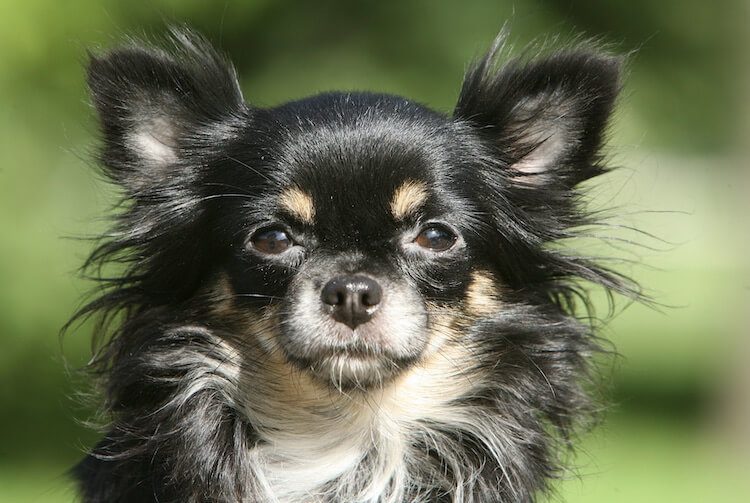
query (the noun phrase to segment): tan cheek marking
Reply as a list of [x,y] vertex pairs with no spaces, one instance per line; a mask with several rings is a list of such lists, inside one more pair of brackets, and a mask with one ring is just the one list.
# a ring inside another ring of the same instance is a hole
[[330,393],[328,389],[316,382],[305,372],[299,370],[287,361],[278,341],[280,322],[278,306],[267,306],[244,314],[244,339],[243,350],[251,354],[247,359],[249,363],[245,376],[245,386],[264,399],[254,402],[255,412],[267,417],[292,417],[304,412],[300,408],[311,407],[330,407],[336,396]]
[[244,408],[250,418],[260,420],[262,424],[269,420],[273,423],[298,415],[305,409],[320,411],[329,408],[340,408],[348,404],[344,396],[337,395],[311,378],[307,373],[299,370],[287,361],[279,344],[280,318],[278,306],[270,305],[258,308],[239,307],[234,301],[237,295],[233,289],[228,274],[222,271],[204,293],[213,306],[211,312],[217,327],[223,327],[226,340],[222,344],[231,349],[232,359],[240,368],[240,388],[243,395],[255,397],[250,408]]
[[444,347],[452,343],[461,341],[464,325],[460,322],[464,316],[460,310],[428,302],[427,307],[430,313],[430,319],[429,342],[424,352],[425,357],[429,357],[438,352]]
[[307,193],[296,187],[288,189],[281,194],[280,201],[281,206],[298,218],[304,223],[309,224],[314,223],[315,209],[312,197]]
[[481,383],[483,376],[472,369],[473,356],[471,349],[463,339],[464,324],[461,320],[466,316],[458,310],[430,305],[429,309],[433,317],[433,325],[430,331],[430,342],[421,361],[397,380],[387,391],[381,404],[390,417],[398,421],[413,421],[422,418],[439,419],[450,411],[445,405],[463,396],[470,395],[475,387]]
[[234,307],[234,303],[235,293],[230,281],[228,274],[225,272],[221,272],[216,279],[208,288],[206,294],[211,304],[211,313],[219,320],[230,320],[236,318],[236,313]]
[[398,187],[394,193],[392,198],[390,207],[393,217],[397,220],[402,220],[406,217],[416,212],[424,203],[428,196],[427,188],[424,183],[412,180],[408,180]]
[[472,274],[472,280],[467,290],[465,304],[467,313],[477,317],[494,315],[502,308],[502,304],[496,282],[492,274],[487,271],[474,271]]

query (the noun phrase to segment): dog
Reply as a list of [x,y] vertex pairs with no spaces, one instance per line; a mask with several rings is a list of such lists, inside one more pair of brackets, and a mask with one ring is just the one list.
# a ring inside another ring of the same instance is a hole
[[590,385],[599,344],[594,328],[580,312],[590,302],[584,283],[600,285],[608,291],[638,295],[630,280],[563,244],[597,219],[583,207],[581,183],[609,171],[601,150],[621,85],[621,59],[585,42],[531,56],[508,57],[501,38],[467,69],[454,112],[440,113],[407,98],[368,92],[329,92],[264,109],[244,100],[234,67],[202,36],[181,28],[162,46],[137,41],[89,58],[88,83],[101,130],[100,166],[123,195],[111,231],[104,235],[85,266],[101,270],[98,294],[73,317],[98,316],[97,348],[91,364],[103,397],[104,437],[72,471],[84,502],[479,503],[534,501],[551,490],[578,428],[593,413]]

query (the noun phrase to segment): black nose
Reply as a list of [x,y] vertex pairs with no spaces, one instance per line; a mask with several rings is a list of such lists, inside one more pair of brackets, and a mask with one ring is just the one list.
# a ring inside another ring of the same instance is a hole
[[357,326],[370,320],[379,306],[382,296],[382,290],[380,286],[374,279],[360,275],[337,277],[329,281],[322,289],[321,298],[324,305],[336,321],[343,323],[353,329]]

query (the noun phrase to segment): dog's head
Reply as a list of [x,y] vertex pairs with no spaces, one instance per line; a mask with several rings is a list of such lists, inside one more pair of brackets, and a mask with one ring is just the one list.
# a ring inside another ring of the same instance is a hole
[[192,306],[185,312],[218,324],[222,314],[245,327],[240,337],[252,338],[258,347],[337,387],[372,386],[388,381],[433,354],[460,342],[472,326],[518,303],[560,307],[568,297],[570,279],[577,275],[605,283],[608,279],[583,262],[547,247],[581,223],[574,186],[599,173],[598,150],[618,89],[618,60],[582,49],[553,54],[534,61],[515,60],[497,69],[495,49],[468,71],[453,114],[441,114],[397,96],[350,92],[323,94],[268,109],[245,103],[232,67],[198,37],[178,33],[178,49],[172,53],[141,46],[119,49],[91,60],[89,81],[105,139],[102,160],[108,175],[121,185],[130,204],[120,218],[121,233],[99,253],[111,257],[127,249],[131,268],[117,285],[118,302],[150,308],[165,305]]

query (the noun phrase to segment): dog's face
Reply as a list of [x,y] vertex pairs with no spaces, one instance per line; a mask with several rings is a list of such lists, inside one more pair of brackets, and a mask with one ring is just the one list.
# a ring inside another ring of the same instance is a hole
[[93,61],[88,76],[106,140],[102,161],[133,203],[123,246],[141,250],[136,269],[146,271],[138,287],[151,293],[154,305],[189,301],[200,292],[213,291],[214,310],[245,321],[242,337],[253,338],[265,351],[338,388],[381,385],[450,344],[457,344],[471,326],[513,303],[551,303],[570,264],[556,265],[544,247],[575,225],[574,185],[598,173],[596,155],[617,88],[617,61],[585,52],[564,54],[531,64],[517,62],[490,79],[490,57],[467,76],[454,115],[448,116],[396,96],[361,93],[325,94],[273,108],[256,108],[244,103],[232,68],[199,41],[183,40],[180,58],[154,50],[127,48]]
[[[461,161],[460,128],[445,118],[400,98],[362,94],[325,95],[259,113],[255,123],[267,125],[266,138],[278,137],[266,144],[261,164],[252,148],[240,147],[231,170],[232,190],[249,194],[224,208],[221,221],[232,227],[232,260],[228,270],[232,290],[245,309],[272,311],[278,330],[257,334],[268,351],[280,350],[292,363],[337,386],[365,386],[383,382],[418,361],[424,354],[438,349],[449,330],[439,313],[459,313],[465,300],[475,231],[471,226],[478,211],[468,194],[454,187]],[[266,174],[261,191],[247,166]]]

